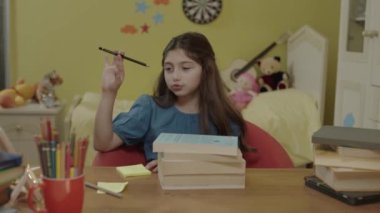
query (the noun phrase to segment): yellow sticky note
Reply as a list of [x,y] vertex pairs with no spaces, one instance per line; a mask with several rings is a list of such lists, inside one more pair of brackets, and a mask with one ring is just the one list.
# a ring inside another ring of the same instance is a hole
[[[118,193],[122,192],[126,186],[127,186],[128,182],[97,182],[97,186],[100,187],[104,188],[113,192]],[[106,192],[100,191],[102,190],[97,190],[97,193],[99,194],[103,194]]]
[[132,176],[141,176],[150,175],[151,173],[151,171],[147,169],[141,164],[137,164],[137,165],[124,166],[116,167],[116,169],[121,175],[125,177]]

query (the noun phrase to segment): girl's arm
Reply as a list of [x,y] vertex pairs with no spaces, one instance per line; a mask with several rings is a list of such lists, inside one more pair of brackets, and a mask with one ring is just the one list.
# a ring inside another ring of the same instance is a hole
[[102,82],[102,90],[101,99],[97,111],[95,119],[94,138],[94,146],[95,150],[102,151],[108,151],[113,149],[121,145],[122,141],[112,130],[112,118],[114,103],[119,89],[124,79],[124,68],[122,56],[118,55],[114,57],[113,62],[110,62],[106,57],[106,61],[103,73]]

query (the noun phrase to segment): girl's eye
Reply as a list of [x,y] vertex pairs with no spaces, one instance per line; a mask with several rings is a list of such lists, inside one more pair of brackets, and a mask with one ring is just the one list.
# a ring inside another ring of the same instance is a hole
[[183,67],[182,69],[186,71],[186,70],[190,70],[192,68],[190,67]]
[[167,72],[171,72],[173,70],[172,67],[164,67],[164,71]]

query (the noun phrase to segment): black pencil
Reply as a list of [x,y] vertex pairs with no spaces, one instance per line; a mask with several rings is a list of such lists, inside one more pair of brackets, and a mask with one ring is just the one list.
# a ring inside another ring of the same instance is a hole
[[[142,62],[126,56],[125,55],[121,55],[123,59],[128,60],[130,61],[146,67],[149,67],[146,63]],[[104,48],[100,47],[98,49],[105,52],[109,53],[116,56],[117,54],[118,56],[118,53]]]

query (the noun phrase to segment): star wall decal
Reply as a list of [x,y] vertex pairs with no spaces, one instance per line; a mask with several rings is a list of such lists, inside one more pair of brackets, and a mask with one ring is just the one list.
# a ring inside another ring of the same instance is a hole
[[136,5],[136,11],[141,13],[145,13],[148,8],[149,8],[145,1],[139,1],[141,2],[137,2]]
[[141,35],[147,33],[152,29],[157,29],[154,27],[163,26],[164,18],[167,20],[168,16],[163,16],[165,15],[164,11],[164,7],[170,6],[170,0],[134,0],[132,1],[127,1],[131,3],[126,7],[135,12],[138,17],[132,20],[132,23],[126,23],[118,29],[120,32],[126,35]]
[[161,13],[157,12],[153,17],[154,23],[157,24],[161,24],[163,21],[163,15]]
[[148,26],[145,22],[145,24],[141,26],[141,33],[148,33],[149,31],[149,24]]

